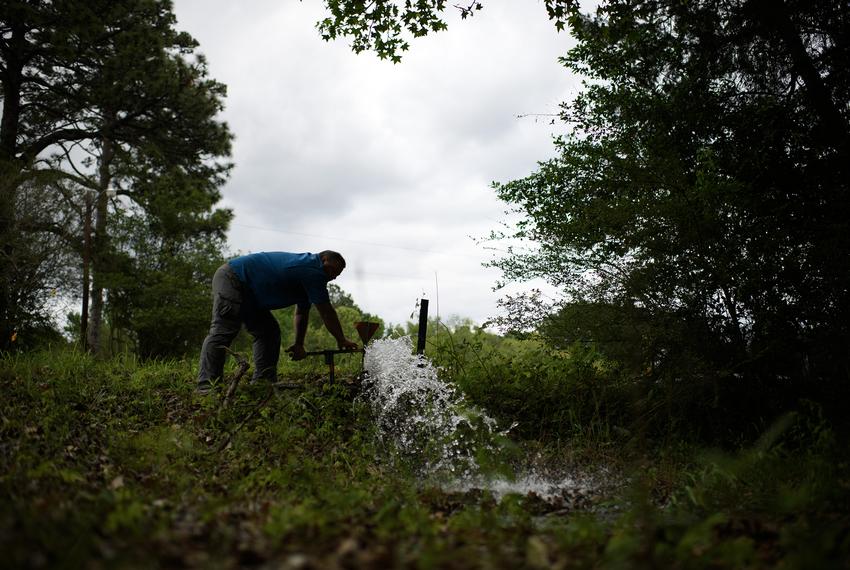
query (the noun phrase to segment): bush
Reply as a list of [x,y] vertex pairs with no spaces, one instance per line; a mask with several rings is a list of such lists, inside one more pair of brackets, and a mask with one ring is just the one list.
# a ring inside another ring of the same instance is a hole
[[483,408],[507,426],[516,423],[515,432],[527,438],[550,440],[564,438],[576,440],[584,438],[595,441],[608,441],[630,424],[632,394],[613,363],[594,350],[576,343],[564,350],[553,349],[536,337],[521,339],[498,336],[462,323],[453,329],[435,322],[428,339],[427,354],[442,370],[445,376],[452,379],[475,404]]

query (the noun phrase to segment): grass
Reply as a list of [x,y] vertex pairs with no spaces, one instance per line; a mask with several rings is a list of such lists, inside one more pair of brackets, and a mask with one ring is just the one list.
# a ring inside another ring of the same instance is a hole
[[[291,380],[306,380],[304,390],[287,390],[270,396],[265,387],[241,386],[233,405],[222,410],[218,396],[203,398],[194,393],[195,362],[180,361],[140,362],[128,356],[102,361],[65,349],[3,358],[0,371],[0,564],[9,568],[136,568],[153,567],[235,568],[266,565],[287,567],[546,568],[847,568],[850,549],[850,481],[845,443],[813,404],[801,412],[784,416],[757,442],[733,452],[713,450],[673,440],[657,445],[603,437],[594,403],[588,407],[594,434],[573,437],[524,437],[512,443],[522,456],[554,469],[578,463],[585,469],[618,472],[625,483],[613,493],[594,493],[583,502],[552,504],[534,496],[508,495],[500,499],[488,491],[452,492],[416,478],[404,465],[387,460],[387,444],[377,434],[367,406],[352,400],[347,388],[320,383],[321,371],[307,369]],[[474,403],[476,390],[468,365],[464,378]],[[564,417],[570,433],[581,434],[580,418],[571,424]],[[541,385],[555,395],[557,387]]]

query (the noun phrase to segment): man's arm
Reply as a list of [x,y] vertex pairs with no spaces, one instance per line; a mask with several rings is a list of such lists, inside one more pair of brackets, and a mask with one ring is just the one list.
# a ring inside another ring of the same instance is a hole
[[316,307],[327,329],[336,340],[340,349],[350,349],[355,350],[359,348],[358,344],[345,338],[336,311],[330,303],[317,303]]
[[300,360],[306,357],[306,353],[304,349],[304,343],[309,321],[309,317],[310,305],[306,305],[302,308],[299,304],[296,308],[293,321],[295,336],[295,343],[287,350],[291,355],[292,360]]

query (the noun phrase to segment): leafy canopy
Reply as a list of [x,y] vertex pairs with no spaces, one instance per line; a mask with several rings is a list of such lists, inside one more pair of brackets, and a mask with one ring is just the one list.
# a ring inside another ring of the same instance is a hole
[[[563,105],[562,118],[574,128],[555,142],[559,154],[526,178],[495,186],[499,196],[525,216],[515,235],[535,245],[496,262],[510,278],[543,277],[562,290],[567,302],[604,304],[619,308],[619,317],[652,329],[638,345],[651,366],[661,366],[686,353],[715,370],[792,375],[831,375],[842,371],[850,305],[850,245],[848,175],[850,75],[848,71],[850,13],[834,3],[782,2],[768,4],[752,1],[708,0],[700,2],[650,1],[606,2],[592,16],[570,11],[570,24],[579,44],[562,60],[567,68],[586,77],[584,89],[575,100]],[[576,324],[577,311],[562,314]]]
[[[350,37],[352,49],[357,53],[364,51],[373,51],[382,59],[389,59],[394,63],[401,62],[401,54],[410,48],[409,40],[447,29],[447,25],[442,16],[446,8],[446,0],[376,0],[368,2],[361,0],[324,0],[328,15],[316,25],[324,40],[332,40],[342,37]],[[563,29],[569,6],[575,4],[575,0],[545,0],[545,5],[550,18],[554,20],[558,29]],[[485,3],[475,0],[451,6],[458,10],[463,20],[485,7]]]

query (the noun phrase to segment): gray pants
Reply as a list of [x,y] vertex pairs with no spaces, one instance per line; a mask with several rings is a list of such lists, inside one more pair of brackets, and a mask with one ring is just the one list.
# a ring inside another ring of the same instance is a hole
[[280,354],[281,333],[277,321],[269,310],[259,308],[251,292],[239,279],[228,264],[224,264],[215,272],[212,283],[213,299],[212,320],[209,332],[203,344],[200,359],[199,384],[205,384],[222,378],[226,355],[225,347],[229,346],[240,331],[243,323],[253,338],[254,380],[276,380],[276,372]]

